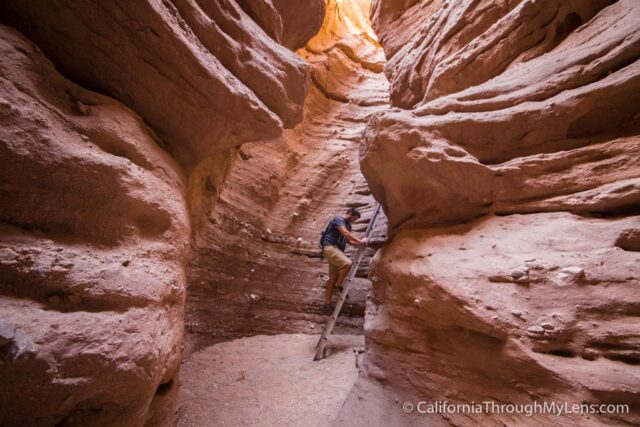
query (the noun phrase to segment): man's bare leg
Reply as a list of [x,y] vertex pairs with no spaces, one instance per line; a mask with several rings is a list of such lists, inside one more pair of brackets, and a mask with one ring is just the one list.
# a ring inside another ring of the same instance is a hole
[[338,277],[338,275],[336,274],[330,274],[327,283],[325,291],[325,299],[324,303],[326,304],[330,304],[332,296],[333,288],[335,284]]
[[336,284],[339,286],[344,286],[343,282],[351,267],[351,262],[340,269],[337,276]]

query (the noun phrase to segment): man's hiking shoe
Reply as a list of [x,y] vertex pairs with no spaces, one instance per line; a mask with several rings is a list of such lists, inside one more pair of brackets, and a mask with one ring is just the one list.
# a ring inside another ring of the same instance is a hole
[[326,314],[330,314],[333,310],[336,307],[332,304],[324,304],[322,307],[322,312]]

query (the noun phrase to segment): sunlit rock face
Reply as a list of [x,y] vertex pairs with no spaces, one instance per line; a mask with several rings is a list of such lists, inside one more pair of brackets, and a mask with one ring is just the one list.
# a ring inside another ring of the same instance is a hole
[[307,63],[288,48],[304,44],[307,24],[319,28],[325,5],[310,1],[306,23],[296,23],[295,17],[283,14],[281,38],[269,36],[269,27],[258,16],[254,19],[234,1],[116,2],[6,2],[0,3],[0,20],[16,28],[2,27],[0,34],[0,199],[0,358],[2,377],[0,384],[0,425],[170,425],[183,339],[186,275],[192,231],[221,187],[238,143],[274,138],[302,120],[302,108],[309,81]]
[[[319,235],[333,215],[344,212],[348,206],[358,207],[363,213],[363,219],[352,228],[357,235],[362,235],[375,207],[375,202],[359,169],[358,149],[366,123],[371,115],[386,108],[388,85],[383,73],[384,56],[372,33],[367,15],[368,1],[328,1],[322,29],[297,54],[309,63],[312,82],[304,106],[305,118],[301,124],[271,142],[244,144],[231,162],[227,178],[212,206],[202,218],[201,226],[196,232],[196,250],[189,269],[189,288],[187,304],[187,325],[190,332],[189,351],[226,339],[262,333],[300,332],[319,333],[327,317],[320,312],[327,272],[327,262],[320,259]],[[366,279],[368,258],[362,265],[338,325],[338,332],[361,333],[364,309],[369,283]],[[385,222],[383,216],[378,223],[376,234],[384,234]]]
[[[640,360],[638,313],[640,276],[637,246],[640,206],[640,4],[633,1],[603,1],[427,2],[380,0],[372,4],[372,21],[387,55],[386,74],[391,83],[391,108],[370,120],[361,149],[361,168],[376,199],[384,204],[393,241],[376,255],[370,275],[374,289],[365,324],[368,345],[367,375],[360,384],[360,397],[346,406],[367,416],[367,387],[379,384],[424,400],[529,402],[546,400],[630,404],[631,414],[578,416],[454,414],[424,417],[397,415],[404,422],[429,421],[433,423],[535,425],[547,421],[564,425],[638,423]],[[400,403],[389,402],[388,411],[401,412]]]

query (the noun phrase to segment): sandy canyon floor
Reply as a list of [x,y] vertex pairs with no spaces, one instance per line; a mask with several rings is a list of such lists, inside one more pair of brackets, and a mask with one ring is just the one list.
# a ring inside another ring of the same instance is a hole
[[312,360],[318,335],[294,334],[262,335],[228,341],[211,346],[196,353],[183,364],[181,372],[181,391],[176,425],[180,427],[211,426],[261,426],[265,425],[322,427],[331,425],[338,413],[357,377],[359,360],[364,343],[364,337],[360,335],[337,335],[332,338],[325,359],[316,362]]

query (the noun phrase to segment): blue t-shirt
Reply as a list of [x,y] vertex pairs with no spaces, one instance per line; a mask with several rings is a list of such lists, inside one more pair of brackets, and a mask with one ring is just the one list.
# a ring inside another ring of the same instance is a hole
[[346,246],[347,239],[339,232],[338,227],[343,226],[349,231],[351,231],[351,224],[345,220],[342,215],[336,215],[330,222],[327,228],[327,231],[323,240],[322,245],[325,246],[332,245],[343,251],[345,250]]

